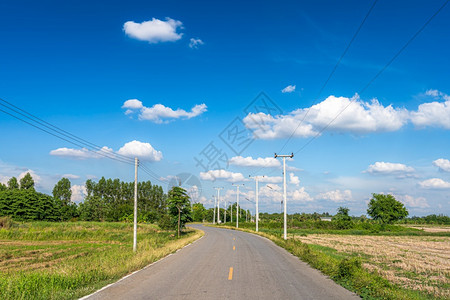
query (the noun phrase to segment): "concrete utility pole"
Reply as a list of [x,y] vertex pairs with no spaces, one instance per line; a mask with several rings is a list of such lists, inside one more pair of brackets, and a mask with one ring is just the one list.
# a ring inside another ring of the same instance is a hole
[[222,187],[215,187],[215,188],[217,191],[217,223],[220,224],[220,190],[224,188]]
[[137,190],[138,170],[138,159],[139,158],[135,157],[135,177],[134,196],[134,224],[133,247],[133,251],[136,252],[137,248]]
[[239,188],[241,185],[243,186],[244,184],[233,184],[231,185],[236,186],[237,190],[237,199],[236,216],[236,228],[239,228]]
[[213,224],[217,223],[216,222],[215,220],[216,212],[216,198],[214,195],[212,196],[214,199],[214,205],[213,220]]
[[292,158],[294,156],[292,152],[291,155],[277,155],[276,152],[274,158],[281,157],[283,158],[283,176],[284,180],[283,184],[284,188],[283,200],[284,204],[284,238],[286,241],[287,237],[287,205],[286,182],[286,168],[285,161],[286,157]]
[[225,207],[224,212],[224,223],[226,223],[226,218],[227,206],[227,202],[225,199],[225,205],[224,209]]
[[[259,224],[258,226],[259,220],[259,216],[258,197],[259,193],[258,184],[259,176],[250,177],[249,175],[250,178],[254,178],[255,180],[256,186],[255,190],[256,206],[256,217],[255,215],[256,223],[256,232],[258,232],[259,228]],[[260,177],[265,177],[264,175]]]
[[233,217],[233,213],[232,206],[233,206],[231,202],[231,213],[230,211],[231,224],[233,222],[232,217]]

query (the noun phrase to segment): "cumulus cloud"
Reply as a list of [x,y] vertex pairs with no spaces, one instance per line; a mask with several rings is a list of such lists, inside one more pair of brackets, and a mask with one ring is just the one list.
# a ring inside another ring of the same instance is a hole
[[70,187],[72,192],[71,201],[77,203],[78,203],[84,200],[84,198],[87,194],[87,191],[85,186],[83,185],[74,185]]
[[[323,101],[309,108],[295,110],[286,115],[272,116],[268,114],[260,113],[254,114],[250,113],[244,118],[244,122],[247,127],[253,130],[255,138],[268,139],[283,138],[290,137],[296,127],[297,129],[293,137],[301,137],[303,138],[318,135],[322,129],[328,126],[327,131],[342,132],[348,132],[356,134],[362,134],[374,132],[393,131],[397,130],[403,126],[408,120],[408,112],[404,109],[395,109],[390,105],[385,107],[375,99],[370,102],[363,102],[357,95],[352,98],[330,96]],[[263,120],[257,122],[254,120]]]
[[156,104],[151,107],[147,107],[142,104],[142,102],[136,99],[132,99],[125,101],[122,107],[126,109],[125,114],[128,115],[136,112],[140,112],[138,116],[139,120],[148,120],[158,124],[163,123],[168,123],[170,120],[182,118],[183,119],[190,119],[199,115],[207,111],[207,107],[205,103],[196,105],[189,111],[184,110],[179,108],[174,110],[161,104]]
[[20,180],[29,172],[32,177],[36,186],[40,184],[41,182],[41,176],[37,175],[36,172],[30,169],[27,170],[22,172],[18,175],[17,179]]
[[[128,142],[117,151],[118,154],[130,157],[130,158],[137,157],[142,160],[153,161],[159,161],[162,159],[162,155],[161,151],[158,151],[153,148],[150,143],[146,143],[134,140],[135,141]],[[85,148],[80,149],[66,148],[65,147],[56,149],[50,151],[50,155],[69,158],[82,160],[87,159],[95,159],[104,158],[108,156],[112,156],[115,152],[110,148],[104,146],[98,151],[91,151]]]
[[143,41],[147,41],[151,44],[162,42],[171,42],[176,41],[182,38],[183,33],[178,33],[177,30],[182,28],[182,22],[167,17],[164,21],[154,18],[152,20],[139,23],[132,21],[125,22],[123,26],[123,30],[129,37]]
[[234,182],[247,181],[247,179],[241,174],[243,173],[236,173],[224,170],[210,170],[206,172],[200,172],[200,178],[203,180],[211,181],[220,180],[224,180],[230,182]]
[[408,195],[394,195],[396,199],[402,202],[403,203],[407,206],[413,208],[425,208],[429,207],[429,205],[426,198],[422,197],[415,197]]
[[233,165],[245,167],[280,167],[281,165],[280,161],[276,159],[273,157],[260,158],[260,157],[255,159],[249,156],[250,157],[235,156],[235,157],[230,158],[229,163]]
[[143,108],[143,105],[141,101],[137,99],[128,99],[130,100],[126,100],[123,105],[122,108],[133,109],[139,109]]
[[339,203],[343,202],[352,201],[352,193],[350,190],[346,190],[342,191],[338,189],[337,190],[325,192],[326,193],[321,193],[316,196],[316,199],[329,200],[333,202]]
[[441,158],[434,161],[433,160],[433,165],[439,168],[439,170],[447,172],[450,172],[450,160],[445,159]]
[[430,178],[432,179],[428,179],[418,183],[421,188],[428,189],[450,189],[450,182],[447,182],[439,178]]
[[446,129],[450,129],[450,96],[444,93],[437,90],[428,90],[425,95],[431,96],[439,100],[443,100],[443,102],[439,102],[435,101],[427,103],[420,104],[417,111],[411,112],[411,120],[414,125],[420,128],[425,127],[440,127]]
[[290,173],[289,176],[290,179],[289,180],[290,184],[293,184],[298,186],[300,183],[299,177],[297,175],[296,177],[294,173]]
[[302,187],[294,191],[289,193],[291,194],[289,195],[292,200],[304,202],[309,202],[314,200],[313,197],[312,197],[306,192],[304,187]]
[[196,49],[200,46],[204,44],[204,42],[200,39],[190,38],[189,47],[193,49]]
[[150,143],[146,143],[135,140],[125,144],[124,146],[119,149],[117,153],[125,156],[132,157],[137,157],[142,160],[153,161],[160,161],[162,158],[162,152],[156,150],[152,147]]
[[268,183],[281,183],[283,180],[284,179],[280,176],[267,176],[261,177],[260,175],[259,180],[259,182]]
[[72,174],[65,174],[61,176],[62,178],[73,179],[79,179],[80,177],[80,176]]
[[411,167],[404,164],[399,163],[381,162],[375,162],[374,164],[370,165],[366,171],[367,173],[376,174],[381,174],[386,175],[395,174],[397,175],[407,173],[411,173],[415,171],[414,168]]
[[296,85],[290,85],[286,86],[283,90],[282,88],[282,93],[290,93],[295,91],[296,87]]

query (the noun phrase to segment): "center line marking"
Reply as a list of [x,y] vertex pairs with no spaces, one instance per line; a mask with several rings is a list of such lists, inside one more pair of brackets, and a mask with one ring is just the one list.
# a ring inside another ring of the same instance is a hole
[[234,240],[235,240],[234,236],[233,239]]
[[233,274],[233,267],[230,267],[229,272],[228,280],[232,280]]
[[233,246],[233,252],[235,250],[235,246]]

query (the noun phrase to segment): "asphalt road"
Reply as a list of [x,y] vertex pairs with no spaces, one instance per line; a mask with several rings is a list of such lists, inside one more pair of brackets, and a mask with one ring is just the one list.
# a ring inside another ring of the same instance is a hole
[[360,299],[359,297],[338,285],[308,265],[267,239],[248,233],[218,228],[207,227],[200,225],[192,225],[206,232],[202,239],[172,255],[92,295],[88,299],[193,299],[309,299]]

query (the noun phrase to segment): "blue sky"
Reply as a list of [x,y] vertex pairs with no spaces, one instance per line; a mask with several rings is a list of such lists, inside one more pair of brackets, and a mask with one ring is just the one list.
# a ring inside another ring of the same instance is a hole
[[[138,155],[152,175],[140,170],[140,180],[150,180],[167,188],[172,177],[184,173],[194,175],[201,183],[184,182],[195,200],[211,207],[215,186],[223,187],[221,200],[234,201],[236,194],[232,183],[243,183],[241,203],[253,211],[254,191],[254,181],[247,176],[267,175],[260,184],[261,211],[278,212],[282,192],[280,160],[273,159],[273,152],[285,154],[295,153],[294,159],[288,162],[288,212],[335,212],[338,206],[348,206],[352,215],[364,215],[371,193],[392,193],[409,209],[411,216],[450,212],[450,110],[449,61],[450,6],[446,6],[379,77],[361,93],[368,83],[446,1],[377,1],[362,28],[323,91],[319,92],[373,3],[369,1],[256,1],[252,2],[108,1],[107,5],[99,1],[19,1],[0,2],[0,97],[56,126],[115,153],[128,156]],[[31,170],[37,179],[37,189],[48,194],[61,176],[69,176],[74,186],[74,200],[81,202],[84,180],[103,176],[131,181],[135,174],[132,166],[111,160],[51,136],[0,112],[0,181],[5,182],[10,178]],[[205,153],[215,158],[202,167],[195,159],[206,161]]]

